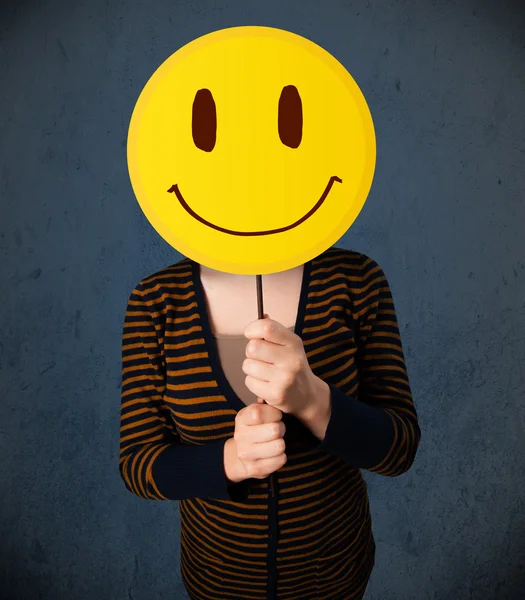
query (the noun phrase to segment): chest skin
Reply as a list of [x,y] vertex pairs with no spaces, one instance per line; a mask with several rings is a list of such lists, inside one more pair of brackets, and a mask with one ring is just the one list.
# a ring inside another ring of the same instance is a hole
[[[246,326],[258,318],[257,305],[256,276],[237,275],[219,272],[201,265],[200,272],[201,280],[212,330],[214,334],[242,335]],[[264,311],[272,319],[287,327],[295,325],[300,295],[304,264],[298,267],[281,272],[262,276],[263,300]]]

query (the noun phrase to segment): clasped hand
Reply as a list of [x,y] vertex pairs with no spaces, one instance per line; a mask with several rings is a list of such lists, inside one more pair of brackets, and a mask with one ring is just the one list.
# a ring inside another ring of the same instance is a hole
[[315,402],[317,376],[312,372],[306,356],[302,339],[279,322],[268,318],[254,320],[246,327],[244,334],[249,340],[246,349],[246,357],[241,368],[246,375],[245,384],[250,391],[284,413],[300,416]]

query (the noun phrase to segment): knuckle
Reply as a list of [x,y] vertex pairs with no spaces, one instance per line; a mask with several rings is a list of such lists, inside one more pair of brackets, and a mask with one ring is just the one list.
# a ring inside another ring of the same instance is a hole
[[236,426],[240,427],[245,425],[244,421],[246,420],[246,417],[249,417],[249,413],[248,406],[246,406],[236,413],[234,421]]
[[237,448],[237,455],[239,459],[243,461],[248,460],[249,457],[246,448],[243,446],[241,446]]
[[274,331],[274,327],[273,323],[269,322],[265,322],[263,326],[263,330],[265,334],[270,334]]
[[292,387],[295,381],[295,374],[292,370],[292,372],[287,373],[284,379],[283,386],[284,384],[285,389],[288,389]]
[[257,421],[260,419],[261,415],[260,408],[260,404],[256,403],[250,405],[251,418],[253,421]]

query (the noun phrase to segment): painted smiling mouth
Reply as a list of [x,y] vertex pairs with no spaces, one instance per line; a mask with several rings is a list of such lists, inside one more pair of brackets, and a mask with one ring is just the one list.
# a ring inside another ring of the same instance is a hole
[[332,176],[325,188],[320,198],[314,206],[303,216],[292,224],[276,229],[261,231],[237,231],[221,227],[210,222],[199,215],[187,204],[176,183],[167,190],[168,193],[174,193],[182,206],[192,217],[207,226],[224,233],[241,236],[255,236],[279,233],[292,229],[296,227],[305,221],[318,210],[325,200],[335,182],[342,183],[342,179],[336,176]]

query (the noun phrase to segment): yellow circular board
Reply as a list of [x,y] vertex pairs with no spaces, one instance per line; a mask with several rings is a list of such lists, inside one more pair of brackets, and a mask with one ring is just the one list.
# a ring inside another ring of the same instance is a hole
[[352,76],[329,52],[302,36],[271,27],[245,26],[218,30],[192,41],[171,55],[152,75],[139,96],[130,121],[127,150],[130,178],[137,200],[150,223],[169,244],[184,255],[212,269],[244,275],[267,274],[294,268],[327,250],[348,230],[362,209],[372,183],[376,159],[376,142],[372,118],[366,100]]

